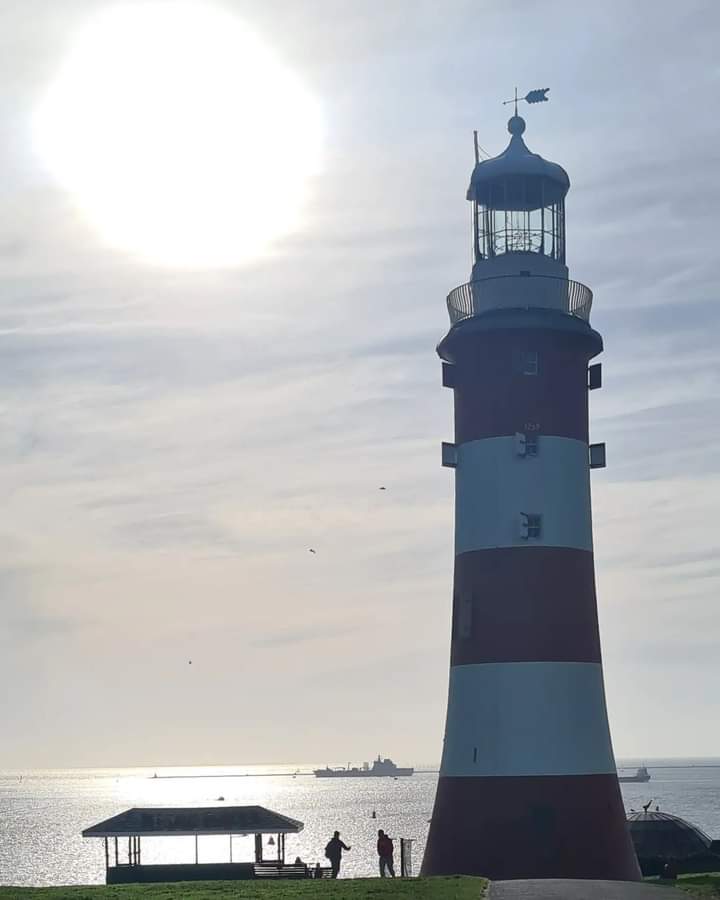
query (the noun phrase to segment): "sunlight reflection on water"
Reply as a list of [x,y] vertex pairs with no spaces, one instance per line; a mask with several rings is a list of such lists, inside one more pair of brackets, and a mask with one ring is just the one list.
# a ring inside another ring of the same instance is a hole
[[[261,805],[305,822],[301,834],[287,836],[287,859],[300,856],[307,862],[323,861],[324,845],[336,827],[353,849],[343,860],[344,875],[374,875],[376,830],[382,827],[393,836],[419,839],[413,850],[418,867],[434,796],[436,775],[419,774],[409,779],[317,779],[305,776],[169,779],[152,777],[152,770],[29,772],[20,781],[18,775],[0,775],[0,884],[43,885],[66,883],[100,883],[104,881],[103,841],[80,838],[80,830],[132,806],[212,806],[223,795],[225,805]],[[143,862],[194,862],[194,838],[142,839]],[[227,861],[229,857],[228,837],[200,837],[199,854],[200,862]],[[252,860],[252,838],[233,838],[233,860]],[[158,769],[158,775],[192,770]],[[274,767],[273,771],[295,771],[295,767]],[[127,847],[120,842],[121,858]],[[372,810],[377,810],[377,819],[371,819]],[[214,771],[233,772],[228,767]]]
[[[376,864],[375,841],[378,827],[394,836],[414,838],[413,854],[415,875],[419,869],[435,792],[436,775],[422,773],[406,779],[317,779],[306,776],[168,779],[152,777],[153,771],[124,769],[14,773],[0,773],[0,884],[37,885],[104,882],[103,841],[81,839],[80,830],[133,806],[210,806],[222,795],[225,805],[260,804],[306,823],[301,834],[288,836],[287,858],[292,861],[297,855],[310,864],[323,859],[323,847],[336,827],[353,850],[344,857],[342,874],[349,876],[374,876]],[[653,800],[664,810],[686,817],[715,837],[720,837],[720,768],[651,769],[651,783],[622,785],[627,809]],[[143,839],[143,862],[194,862],[194,838]],[[230,853],[227,837],[200,838],[200,862],[227,861]],[[208,769],[158,769],[158,774],[283,771],[293,772],[298,766]],[[233,860],[252,859],[252,838],[233,838]],[[644,761],[626,761],[637,766]],[[300,766],[302,772],[313,766]]]

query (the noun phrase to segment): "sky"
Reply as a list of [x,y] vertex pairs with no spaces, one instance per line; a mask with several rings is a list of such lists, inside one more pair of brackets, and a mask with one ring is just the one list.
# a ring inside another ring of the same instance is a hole
[[[472,130],[492,155],[507,145],[505,98],[549,86],[551,103],[525,108],[527,145],[568,170],[567,236],[569,274],[594,290],[592,325],[604,335],[603,389],[591,395],[591,440],[607,442],[608,468],[592,472],[596,563],[607,697],[615,751],[619,757],[720,755],[720,719],[717,715],[720,467],[717,252],[719,5],[709,2],[609,2],[417,0],[219,0],[214,6],[246,23],[297,76],[318,104],[324,125],[322,164],[309,178],[300,216],[263,250],[238,264],[199,268],[155,263],[109,244],[38,154],[32,118],[82,27],[109,4],[104,0],[5,0],[0,11],[0,474],[4,513],[0,527],[0,768],[362,761],[382,752],[403,765],[440,759],[448,675],[453,531],[453,474],[440,466],[440,442],[452,439],[452,393],[442,389],[436,345],[448,327],[444,296],[470,276],[469,205],[464,198],[472,165]],[[301,133],[289,128],[272,184],[291,185]]]

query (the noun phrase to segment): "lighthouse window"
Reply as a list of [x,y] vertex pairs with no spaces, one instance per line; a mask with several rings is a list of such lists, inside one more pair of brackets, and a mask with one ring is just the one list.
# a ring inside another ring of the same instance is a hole
[[520,513],[520,538],[527,540],[540,539],[542,532],[542,518],[541,514],[527,513]]
[[538,454],[539,438],[539,434],[530,434],[523,432],[516,432],[515,437],[515,451],[518,456],[526,458],[529,457],[536,457]]
[[526,375],[537,375],[539,370],[538,354],[537,351],[525,351],[522,355],[522,373]]

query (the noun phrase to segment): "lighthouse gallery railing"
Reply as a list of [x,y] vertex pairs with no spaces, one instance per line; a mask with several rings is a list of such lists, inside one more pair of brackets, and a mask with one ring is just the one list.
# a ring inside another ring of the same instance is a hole
[[447,307],[452,324],[495,308],[527,308],[531,307],[552,308],[588,321],[593,297],[592,291],[582,283],[573,280],[541,275],[502,275],[474,281],[456,287],[447,297]]

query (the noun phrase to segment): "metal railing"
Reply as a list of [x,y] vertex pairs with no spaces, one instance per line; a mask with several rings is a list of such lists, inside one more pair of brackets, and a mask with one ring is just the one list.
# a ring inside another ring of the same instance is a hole
[[495,308],[551,308],[589,321],[593,295],[588,287],[578,281],[543,275],[502,275],[474,281],[456,287],[447,297],[447,306],[452,324]]

